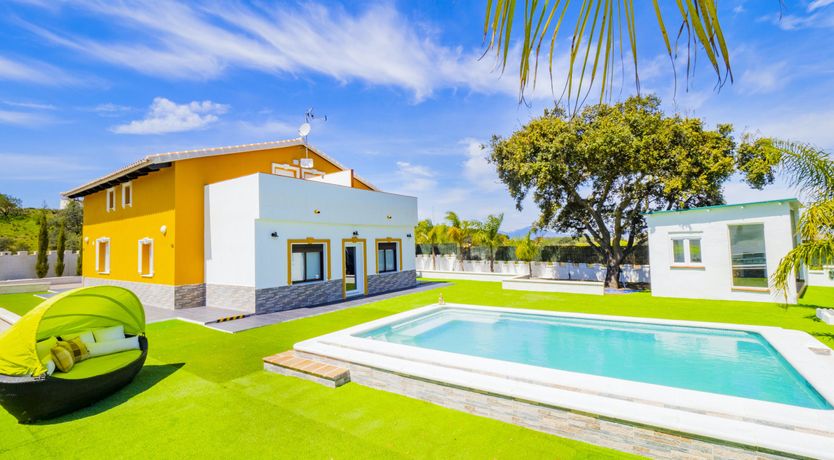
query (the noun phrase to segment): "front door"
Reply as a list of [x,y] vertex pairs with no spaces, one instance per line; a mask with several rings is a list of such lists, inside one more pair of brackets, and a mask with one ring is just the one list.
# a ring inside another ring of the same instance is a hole
[[345,244],[344,261],[344,275],[343,279],[345,296],[359,295],[364,294],[365,287],[364,280],[365,267],[364,266],[364,244],[360,242],[351,242]]

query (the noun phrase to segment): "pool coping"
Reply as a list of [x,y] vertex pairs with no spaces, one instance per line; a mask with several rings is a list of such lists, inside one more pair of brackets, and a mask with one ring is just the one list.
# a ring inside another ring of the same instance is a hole
[[825,346],[807,333],[775,327],[603,315],[456,304],[434,304],[376,320],[299,343],[294,346],[297,351],[447,384],[597,415],[633,423],[782,452],[815,457],[831,456],[834,451],[834,410],[821,410],[666,386],[571,372],[378,341],[352,336],[443,308],[454,308],[642,323],[736,330],[761,334],[827,401],[834,402],[834,355],[818,355],[808,348]]

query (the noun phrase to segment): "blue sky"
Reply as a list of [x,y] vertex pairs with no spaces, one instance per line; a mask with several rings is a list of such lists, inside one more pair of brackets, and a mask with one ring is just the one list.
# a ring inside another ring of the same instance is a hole
[[[519,214],[478,147],[493,134],[507,135],[554,102],[547,84],[538,86],[529,105],[518,105],[517,81],[511,68],[502,76],[490,58],[479,60],[485,0],[418,2],[215,2],[181,5],[164,2],[4,1],[0,13],[0,191],[20,197],[27,206],[58,205],[58,193],[151,153],[292,138],[308,106],[329,120],[315,124],[309,141],[385,190],[418,196],[421,216],[439,218],[450,208],[467,218],[481,218],[490,213],[505,212],[508,230],[527,226],[538,214],[532,205]],[[834,0],[794,1],[732,0],[719,2],[736,81],[716,93],[713,76],[701,66],[687,86],[679,80],[675,99],[670,60],[664,55],[650,2],[638,9],[641,89],[662,96],[667,111],[703,117],[710,123],[733,122],[737,133],[750,132],[808,141],[828,150],[834,147]],[[781,183],[760,193],[735,180],[725,188],[729,203],[795,195]],[[621,94],[626,97],[634,88],[627,82]]]

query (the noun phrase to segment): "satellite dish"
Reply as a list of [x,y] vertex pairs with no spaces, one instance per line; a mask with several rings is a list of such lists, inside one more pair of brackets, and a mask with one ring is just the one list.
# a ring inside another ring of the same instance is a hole
[[298,131],[299,136],[304,137],[306,137],[311,131],[311,125],[306,122],[304,123],[299,126]]

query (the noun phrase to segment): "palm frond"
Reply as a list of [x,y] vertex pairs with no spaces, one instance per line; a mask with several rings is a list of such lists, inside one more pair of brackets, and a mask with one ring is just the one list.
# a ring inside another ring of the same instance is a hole
[[798,245],[784,256],[773,275],[772,276],[772,281],[775,288],[783,292],[787,290],[788,286],[788,282],[791,278],[792,274],[800,271],[801,267],[810,265],[814,263],[830,263],[834,254],[834,239],[830,236],[825,238],[812,241],[806,241]]
[[[518,60],[519,95],[522,102],[529,85],[535,88],[544,39],[550,38],[548,56],[551,85],[554,77],[553,63],[558,52],[557,39],[569,11],[576,16],[569,46],[567,68],[559,71],[566,79],[562,95],[567,95],[568,107],[573,106],[575,112],[584,102],[591,90],[598,84],[601,103],[613,85],[613,62],[618,48],[621,61],[626,57],[622,42],[627,41],[633,66],[634,81],[638,94],[640,90],[637,45],[637,26],[634,0],[525,0],[522,16],[516,17],[516,4],[521,0],[487,0],[484,30],[485,54],[492,50],[503,72],[507,69],[510,52],[514,45],[513,24],[520,21],[519,52],[514,58]],[[666,27],[667,19],[680,21],[679,37],[685,33],[687,48],[687,79],[693,74],[696,49],[703,49],[716,76],[718,87],[733,79],[729,52],[718,15],[717,0],[678,0],[666,11],[658,0],[653,0],[653,7],[665,48],[674,70],[678,43],[673,46]],[[627,35],[623,41],[623,28]]]
[[774,140],[774,146],[778,149],[781,156],[779,164],[781,174],[787,178],[791,186],[796,187],[804,193],[819,197],[818,199],[834,199],[834,162],[827,153],[809,144],[780,140]]

